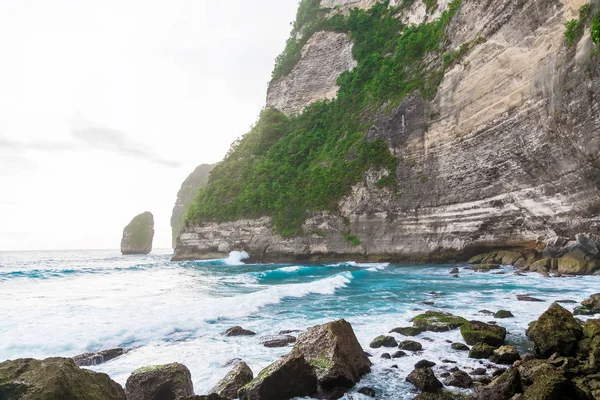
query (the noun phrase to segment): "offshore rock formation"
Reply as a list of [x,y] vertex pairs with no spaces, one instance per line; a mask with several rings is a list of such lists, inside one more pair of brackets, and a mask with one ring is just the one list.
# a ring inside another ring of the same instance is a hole
[[154,221],[153,214],[149,212],[145,212],[138,215],[124,228],[121,244],[121,251],[123,255],[149,254],[151,252],[154,233]]
[[177,238],[184,226],[185,216],[191,204],[199,189],[207,183],[209,174],[216,164],[201,164],[189,175],[183,183],[178,193],[176,202],[172,212],[171,223],[173,248],[175,248]]
[[[481,252],[508,248],[522,252],[534,248],[542,251],[545,240],[558,236],[573,237],[580,233],[599,233],[600,224],[600,55],[594,51],[588,28],[573,46],[567,46],[564,35],[566,22],[575,17],[585,0],[510,0],[488,1],[464,0],[447,30],[453,48],[469,43],[469,50],[445,75],[434,98],[428,101],[413,93],[398,106],[378,113],[368,133],[369,140],[381,139],[400,161],[396,170],[398,193],[375,184],[390,171],[371,169],[349,195],[339,201],[339,213],[313,212],[303,225],[304,235],[285,239],[275,233],[269,217],[223,222],[204,222],[185,228],[179,237],[174,259],[187,259],[222,257],[232,250],[245,250],[256,260],[330,260],[341,259],[407,261],[433,261],[464,260]],[[322,32],[314,35],[293,72],[270,85],[267,104],[293,114],[316,100],[329,97],[335,88],[331,75],[353,67],[347,59],[348,45],[332,46],[334,34]],[[331,7],[331,13],[346,13],[351,6],[370,7],[373,2],[365,0],[323,0],[320,7]],[[420,23],[424,12],[424,2],[416,0],[404,18]],[[319,89],[306,83],[317,68],[316,63],[330,66],[319,79],[323,87]],[[447,7],[447,2],[440,1],[433,17]],[[320,53],[317,49],[331,49],[331,54]],[[593,0],[592,5],[597,8],[600,2]],[[350,234],[359,240],[347,240]]]

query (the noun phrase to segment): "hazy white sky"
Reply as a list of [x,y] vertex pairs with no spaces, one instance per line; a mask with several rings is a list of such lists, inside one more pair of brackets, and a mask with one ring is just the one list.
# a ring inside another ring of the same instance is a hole
[[220,161],[233,140],[247,131],[264,105],[266,89],[275,58],[284,47],[297,6],[297,0],[0,0],[0,250],[118,248],[123,228],[134,215],[147,210],[155,214],[155,248],[170,247],[170,215],[179,186],[197,164]]

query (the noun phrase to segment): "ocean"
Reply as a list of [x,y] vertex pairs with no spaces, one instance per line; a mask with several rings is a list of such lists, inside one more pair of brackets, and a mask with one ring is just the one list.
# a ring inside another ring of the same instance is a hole
[[[429,309],[450,312],[468,319],[491,321],[495,318],[478,313],[483,309],[493,311],[510,310],[516,318],[496,320],[509,331],[507,342],[526,352],[529,346],[524,333],[529,322],[534,320],[556,300],[583,300],[598,291],[600,277],[543,278],[536,274],[516,276],[512,267],[503,267],[504,274],[478,273],[460,268],[460,279],[453,278],[449,272],[456,265],[423,265],[363,264],[355,262],[320,264],[244,264],[242,253],[232,253],[228,259],[193,262],[170,262],[171,250],[158,251],[146,256],[121,256],[119,251],[0,252],[0,361],[26,357],[72,356],[86,352],[119,347],[134,348],[126,355],[90,369],[104,372],[123,385],[132,371],[138,367],[175,362],[185,364],[191,371],[196,394],[206,394],[229,370],[223,365],[232,358],[242,358],[256,373],[289,352],[291,348],[265,348],[260,338],[286,330],[304,330],[311,326],[343,318],[350,322],[363,348],[372,354],[373,371],[345,396],[349,399],[367,398],[355,392],[361,387],[370,386],[384,399],[412,399],[417,392],[405,379],[417,361],[425,359],[438,363],[434,369],[456,366],[465,369],[480,367],[480,361],[467,359],[466,354],[452,350],[448,341],[462,341],[459,331],[422,334],[413,339],[423,343],[423,351],[403,358],[388,360],[379,357],[392,349],[369,349],[370,340],[399,326],[411,326],[411,318]],[[256,332],[254,337],[223,337],[222,331],[237,325]],[[518,294],[527,294],[545,300],[537,303],[517,301]],[[576,304],[563,304],[571,311]],[[399,341],[407,338],[393,334]]]

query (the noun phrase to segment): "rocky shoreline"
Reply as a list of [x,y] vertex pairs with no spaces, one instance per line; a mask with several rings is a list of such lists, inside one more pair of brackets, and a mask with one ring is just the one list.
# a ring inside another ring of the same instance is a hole
[[[413,387],[415,400],[461,399],[476,400],[530,400],[559,399],[592,400],[600,398],[600,319],[579,320],[556,301],[536,320],[530,323],[526,334],[532,345],[533,353],[521,353],[513,345],[506,343],[507,329],[502,326],[502,321],[513,316],[509,310],[480,311],[481,315],[494,317],[494,321],[470,320],[441,311],[426,311],[414,317],[411,326],[398,327],[373,339],[368,347],[377,351],[386,350],[378,357],[390,360],[411,357],[415,359],[414,370],[404,377]],[[255,400],[288,399],[308,396],[321,399],[337,399],[356,386],[355,392],[368,397],[380,398],[376,388],[361,385],[361,378],[370,372],[375,356],[364,351],[358,341],[350,324],[343,319],[310,328],[296,337],[294,331],[283,331],[276,337],[261,338],[263,346],[283,347],[292,346],[290,352],[264,369],[256,377],[244,360],[234,359],[229,362],[230,370],[207,395],[195,396],[190,371],[179,363],[143,367],[133,371],[124,388],[104,374],[78,367],[109,361],[126,353],[128,349],[114,349],[96,353],[87,353],[73,358],[23,359],[0,363],[0,399],[5,400],[79,399],[102,400],[216,400],[232,399]],[[418,357],[429,332],[444,334],[459,330],[462,341],[446,340],[447,346],[455,352],[459,360],[442,360],[437,363]],[[600,293],[585,300],[575,310],[575,315],[593,316],[600,313]],[[238,326],[223,332],[224,336],[253,336],[257,334]],[[466,360],[478,360],[480,367],[466,366]],[[521,296],[520,301],[538,301],[533,297]],[[560,303],[575,303],[566,299]]]

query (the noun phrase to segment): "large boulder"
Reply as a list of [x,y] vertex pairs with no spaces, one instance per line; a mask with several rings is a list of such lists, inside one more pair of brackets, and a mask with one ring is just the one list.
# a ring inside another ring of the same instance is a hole
[[126,400],[125,392],[119,384],[111,380],[108,375],[79,368],[71,358],[49,358],[44,360],[26,359],[13,360],[0,363],[0,400],[52,400],[56,399],[75,400]]
[[250,382],[238,390],[238,396],[240,400],[285,400],[297,397],[303,397],[308,396],[317,390],[317,378],[314,372],[313,366],[309,364],[302,354],[293,352],[284,358],[272,364],[259,373],[259,375]]
[[507,346],[505,345],[493,351],[493,354],[489,357],[492,362],[499,364],[503,364],[512,365],[516,361],[521,359],[520,355],[517,349],[512,346]]
[[596,294],[591,296],[587,299],[582,302],[582,306],[591,311],[592,313],[597,314],[595,313],[600,313],[600,294]]
[[485,343],[491,346],[500,346],[504,344],[507,332],[505,328],[496,325],[488,324],[478,321],[470,321],[462,325],[460,331],[465,341],[469,345],[474,345],[478,343]]
[[558,260],[558,272],[565,275],[583,275],[587,273],[593,271],[588,271],[588,268],[593,269],[586,258],[586,254],[580,249],[576,249],[569,252],[563,256]]
[[418,368],[414,370],[406,377],[406,381],[411,383],[415,386],[420,390],[424,392],[439,392],[443,388],[443,384],[436,378],[434,373],[430,367],[426,367],[424,368]]
[[522,392],[522,387],[520,377],[518,372],[515,368],[507,370],[490,384],[482,388],[478,388],[474,394],[467,399],[471,400],[509,400],[517,394]]
[[120,356],[127,353],[130,349],[118,348],[103,350],[98,352],[94,352],[84,353],[80,355],[74,356],[73,359],[78,366],[92,366],[101,364],[107,362]]
[[469,354],[468,356],[469,358],[478,359],[486,359],[492,356],[495,349],[495,348],[487,344],[483,343],[478,343],[469,350]]
[[587,338],[592,339],[595,337],[600,335],[600,319],[590,319],[585,322],[583,329],[584,336]]
[[546,358],[555,353],[557,353],[562,356],[571,356],[576,353],[578,341],[583,335],[583,329],[571,313],[556,303],[553,303],[548,310],[541,315],[538,320],[531,324],[526,334],[534,343],[535,350],[538,355]]
[[314,367],[320,385],[325,388],[338,387],[353,387],[363,375],[369,372],[371,363],[358,341],[350,324],[344,320],[340,320],[312,327],[299,336],[291,354],[301,354]]
[[428,311],[415,317],[412,320],[414,327],[433,332],[442,332],[452,330],[460,327],[468,321],[461,317],[455,316],[449,313],[433,311]]
[[130,375],[126,382],[126,386],[127,400],[153,400],[176,399],[180,397],[193,396],[194,392],[190,372],[186,366],[178,363],[143,367],[136,370]]
[[232,399],[236,399],[238,391],[244,386],[253,380],[254,376],[252,371],[246,363],[242,361],[235,365],[229,372],[214,388],[209,391],[211,394],[214,393],[223,398]]
[[588,398],[565,374],[563,370],[555,368],[548,364],[543,364],[536,372],[533,380],[533,384],[525,389],[522,398],[524,400],[587,400]]
[[145,212],[136,216],[132,220],[124,229],[121,244],[121,252],[125,255],[148,254],[152,251],[152,246],[154,234],[154,221],[153,214],[149,212]]
[[424,332],[425,330],[424,328],[416,327],[398,327],[391,330],[390,333],[398,333],[405,336],[416,336]]
[[444,385],[456,387],[461,388],[470,388],[473,384],[473,380],[469,374],[463,371],[459,370],[454,372],[444,381]]
[[240,326],[237,326],[230,328],[223,332],[223,335],[228,337],[245,336],[252,336],[256,335],[256,333],[252,331],[245,329]]
[[394,337],[382,335],[377,337],[370,343],[370,348],[391,347],[397,347],[398,345]]

